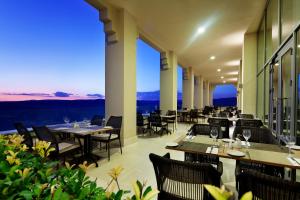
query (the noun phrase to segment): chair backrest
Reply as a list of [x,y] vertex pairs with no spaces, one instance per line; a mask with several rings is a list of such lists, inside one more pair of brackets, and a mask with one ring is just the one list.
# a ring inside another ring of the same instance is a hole
[[102,117],[99,115],[94,115],[92,119],[91,120],[91,125],[96,125],[101,126],[103,122],[103,117]]
[[121,129],[122,125],[122,116],[110,116],[110,117],[107,122],[106,125],[107,126],[111,126],[116,129]]
[[263,126],[263,124],[261,120],[257,119],[238,119],[236,123],[236,126],[240,126],[255,127],[259,127]]
[[247,129],[251,131],[251,138],[250,136],[249,142],[261,143],[270,144],[278,144],[277,140],[276,140],[269,128],[263,127],[252,127],[236,126],[233,134],[236,136],[240,135],[240,139],[244,140],[243,135],[242,137],[243,130],[245,130]]
[[160,126],[162,124],[162,120],[160,114],[155,113],[151,113],[150,116],[151,120],[151,124],[154,126],[158,126],[156,125]]
[[197,118],[198,116],[198,109],[191,109],[190,112],[190,117],[193,118]]
[[244,119],[254,119],[254,115],[252,114],[239,114],[238,117]]
[[244,170],[237,178],[238,185],[240,198],[245,192],[251,191],[253,195],[253,200],[259,200],[263,199],[272,200],[277,200],[281,199],[288,200],[296,200],[300,199],[300,183],[286,180],[276,177],[264,174],[254,170]]
[[220,178],[221,174],[210,164],[206,163],[194,163],[175,160],[170,159],[170,154],[167,154],[163,157],[154,154],[150,154],[149,157],[153,165],[156,177],[157,183],[157,188],[160,192],[158,195],[158,200],[175,199],[175,200],[184,199],[212,199],[206,190],[204,189],[203,184],[209,184],[214,185],[218,187],[220,186]]
[[177,111],[175,110],[168,110],[166,114],[167,115],[171,116],[169,115],[175,115],[176,117]]
[[192,135],[206,135],[210,136],[210,133],[212,128],[216,128],[218,130],[219,134],[218,139],[219,138],[223,137],[220,134],[221,133],[220,126],[216,126],[207,124],[194,124],[191,128],[190,130]]
[[219,126],[221,127],[222,137],[223,138],[229,138],[229,131],[230,121],[226,118],[210,118],[209,117],[208,122],[210,125]]
[[37,137],[40,141],[44,141],[51,142],[51,146],[52,146],[56,149],[56,153],[60,152],[59,151],[58,144],[58,142],[54,134],[45,126],[36,126],[32,127]]
[[21,137],[22,135],[24,140],[23,143],[25,144],[29,147],[31,147],[29,148],[33,147],[33,140],[31,135],[27,128],[21,123],[17,122],[19,123],[14,123],[14,127],[15,127],[19,135],[20,133]]

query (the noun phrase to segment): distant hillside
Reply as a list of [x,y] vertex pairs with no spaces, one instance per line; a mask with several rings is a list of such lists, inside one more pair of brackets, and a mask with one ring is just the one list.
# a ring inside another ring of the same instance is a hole
[[[145,100],[156,101],[160,100],[160,91],[158,90],[159,91],[143,92],[137,92],[137,100]],[[179,92],[176,94],[178,95],[178,99],[182,99],[182,94],[183,93]]]

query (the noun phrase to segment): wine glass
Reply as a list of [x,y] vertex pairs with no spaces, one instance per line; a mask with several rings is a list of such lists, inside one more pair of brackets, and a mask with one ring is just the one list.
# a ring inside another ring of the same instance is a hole
[[245,137],[246,143],[246,148],[249,148],[250,144],[250,142],[248,147],[248,140],[250,139],[251,135],[251,130],[249,129],[244,129],[242,134],[243,134],[244,139]]
[[215,127],[213,127],[210,132],[210,136],[212,137],[214,142],[214,146],[215,146],[215,142],[217,142],[218,133],[218,129]]
[[296,141],[295,136],[291,135],[286,135],[285,137],[284,135],[285,141],[289,149],[289,152],[288,157],[292,157],[291,152],[291,148],[294,144],[295,146]]
[[64,117],[64,119],[63,119],[66,124],[69,124],[70,120],[68,117]]
[[87,128],[90,124],[90,123],[88,119],[86,118],[84,118],[83,121],[84,124]]

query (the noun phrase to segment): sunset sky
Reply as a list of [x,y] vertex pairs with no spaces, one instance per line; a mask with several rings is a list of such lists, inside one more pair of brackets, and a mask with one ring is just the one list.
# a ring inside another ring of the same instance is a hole
[[[105,70],[104,63],[105,54],[103,25],[99,20],[99,16],[97,11],[82,0],[44,0],[40,1],[34,0],[1,0],[0,5],[0,69],[1,73],[0,84],[0,101],[6,101],[54,99],[85,99],[102,98],[105,93],[105,82],[104,78]],[[160,76],[159,62],[160,57],[158,52],[142,41],[138,39],[137,44],[137,91],[152,91],[159,90],[159,82]],[[182,72],[178,68],[178,90],[182,91]],[[231,96],[235,95],[235,90],[229,89],[224,94],[224,88],[220,94],[227,96]]]

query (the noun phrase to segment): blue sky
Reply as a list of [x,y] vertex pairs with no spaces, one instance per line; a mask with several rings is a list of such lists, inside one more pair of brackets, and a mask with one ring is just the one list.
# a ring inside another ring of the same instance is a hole
[[[82,0],[1,0],[0,5],[0,69],[2,75],[0,79],[0,100],[8,100],[13,97],[16,100],[30,98],[30,95],[36,99],[40,95],[40,99],[52,97],[66,98],[67,97],[72,98],[87,97],[88,94],[104,94],[105,82],[104,78],[105,74],[104,64],[105,62],[105,50],[103,25],[99,20],[98,11],[90,6]],[[158,52],[142,41],[137,40],[137,91],[152,91],[159,90],[160,69],[159,62],[160,56]],[[182,70],[178,67],[178,89],[182,91]]]

